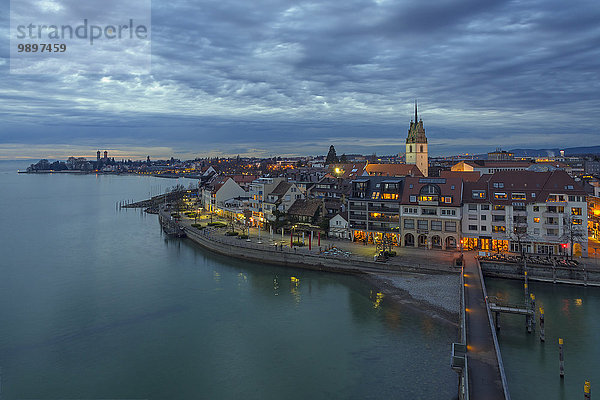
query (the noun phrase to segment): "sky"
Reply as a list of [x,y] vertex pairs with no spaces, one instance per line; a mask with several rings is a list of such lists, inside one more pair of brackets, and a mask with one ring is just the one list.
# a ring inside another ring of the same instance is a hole
[[[9,66],[11,54],[10,3],[2,0],[0,15],[0,87],[0,159],[94,157],[96,150],[107,150],[116,158],[182,158],[235,155],[264,157],[326,154],[332,143],[338,152],[386,155],[402,153],[416,98],[428,137],[430,156],[485,152],[496,149],[568,147],[600,145],[600,2],[596,0],[557,1],[553,0],[506,1],[502,0],[350,0],[340,1],[266,0],[152,0],[150,45],[151,61],[147,72],[134,67],[111,71],[106,67],[113,60],[132,60],[133,51],[94,47],[94,56],[72,53],[82,63],[97,67],[85,72],[53,67],[35,74],[12,73]],[[61,19],[73,11],[68,0],[11,0],[15,4],[49,15],[61,8]],[[117,1],[102,1],[107,10]]]

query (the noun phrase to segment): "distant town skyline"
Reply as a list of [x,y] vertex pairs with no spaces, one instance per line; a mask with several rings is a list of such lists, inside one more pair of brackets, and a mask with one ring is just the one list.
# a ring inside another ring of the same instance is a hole
[[[418,1],[358,0],[341,3],[294,2],[290,0],[246,2],[238,0],[204,4],[180,0],[152,5],[152,73],[148,75],[57,74],[25,75],[9,74],[8,39],[2,44],[0,87],[0,159],[64,159],[72,155],[94,158],[96,149],[108,150],[117,158],[192,158],[211,156],[296,156],[325,154],[332,143],[338,153],[403,154],[415,98],[429,139],[429,156],[489,152],[497,148],[557,148],[600,145],[600,74],[600,3],[593,1],[482,2],[475,0],[438,1],[428,5]],[[2,4],[0,30],[8,37],[9,3]],[[56,12],[60,7],[47,7],[46,12]]]

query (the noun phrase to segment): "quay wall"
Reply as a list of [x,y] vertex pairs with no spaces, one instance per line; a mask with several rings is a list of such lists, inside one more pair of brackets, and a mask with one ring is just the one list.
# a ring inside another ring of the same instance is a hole
[[[600,269],[587,269],[580,267],[546,266],[539,265],[527,265],[528,279],[534,281],[595,286],[600,286]],[[518,264],[488,261],[480,261],[482,271],[485,276],[513,279],[524,279],[524,274],[523,265]]]
[[189,239],[210,251],[231,257],[262,263],[324,271],[353,274],[396,272],[407,272],[437,274],[449,274],[447,272],[432,268],[416,267],[409,264],[391,264],[366,260],[365,258],[353,256],[346,257],[325,255],[316,253],[310,253],[302,248],[291,249],[286,247],[276,250],[274,246],[247,242],[239,239],[222,238],[204,230],[200,232],[194,228],[184,227],[185,231]]

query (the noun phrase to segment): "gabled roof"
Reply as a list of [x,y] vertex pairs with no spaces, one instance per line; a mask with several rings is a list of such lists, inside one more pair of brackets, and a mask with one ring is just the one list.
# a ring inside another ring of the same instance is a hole
[[293,184],[285,181],[281,181],[269,194],[270,195],[281,197],[282,196],[291,188],[292,185]]
[[394,176],[398,177],[409,176],[424,176],[420,170],[416,165],[412,164],[383,164],[367,164],[366,169],[367,173],[371,176]]
[[230,175],[231,178],[237,183],[241,185],[244,184],[248,184],[258,178],[258,176],[256,175],[248,175],[238,174],[236,175]]
[[339,216],[345,220],[347,223],[349,219],[348,216],[348,211],[343,211],[345,212],[338,212],[332,219],[338,216]]
[[290,207],[288,211],[288,215],[308,216],[313,217],[317,212],[322,205],[322,200],[318,199],[297,199]]
[[231,179],[230,177],[226,176],[219,178],[210,185],[212,185],[212,189],[211,192],[214,193],[218,192],[218,191],[227,181]]

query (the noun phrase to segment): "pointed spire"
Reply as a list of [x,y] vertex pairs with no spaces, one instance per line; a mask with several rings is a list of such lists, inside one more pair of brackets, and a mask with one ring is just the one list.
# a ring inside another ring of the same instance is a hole
[[415,120],[414,120],[416,124],[418,121],[417,106],[417,101],[415,98]]

